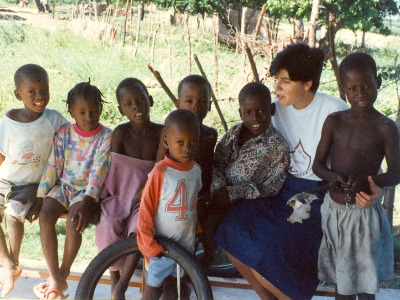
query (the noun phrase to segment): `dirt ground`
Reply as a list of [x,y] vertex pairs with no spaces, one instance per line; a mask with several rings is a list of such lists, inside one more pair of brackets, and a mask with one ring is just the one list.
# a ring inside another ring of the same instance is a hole
[[64,24],[67,20],[70,14],[71,9],[67,6],[60,7],[55,9],[54,20],[52,13],[39,13],[34,3],[30,3],[28,8],[21,8],[18,6],[4,6],[0,5],[0,24],[6,22],[13,21],[17,23],[22,23],[29,24],[33,26],[38,26],[50,30],[56,30],[59,25]]

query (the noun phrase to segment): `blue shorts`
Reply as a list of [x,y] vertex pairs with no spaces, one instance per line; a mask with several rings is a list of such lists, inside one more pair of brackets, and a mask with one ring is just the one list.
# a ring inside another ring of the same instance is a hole
[[159,287],[163,285],[164,279],[171,275],[176,277],[176,262],[172,259],[163,255],[161,258],[153,257],[149,258],[149,265],[146,269],[145,277],[147,285],[154,287]]

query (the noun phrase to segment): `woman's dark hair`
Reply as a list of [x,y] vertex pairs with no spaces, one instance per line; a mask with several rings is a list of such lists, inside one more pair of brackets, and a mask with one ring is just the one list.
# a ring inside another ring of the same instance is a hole
[[149,96],[148,90],[147,89],[143,82],[136,78],[131,77],[125,79],[120,82],[116,89],[116,97],[119,104],[120,100],[120,93],[121,89],[126,88],[136,87],[140,87],[143,88],[143,89],[148,96]]
[[105,102],[102,98],[104,96],[96,86],[90,84],[90,82],[81,82],[74,86],[68,93],[67,99],[66,101],[67,109],[71,108],[78,97],[81,97],[86,100],[92,100],[97,101],[101,111]]
[[319,86],[321,73],[322,72],[324,56],[323,51],[317,48],[310,48],[307,44],[301,43],[297,43],[287,46],[285,49],[278,53],[271,63],[269,70],[271,75],[277,75],[281,69],[285,69],[288,73],[291,80],[305,82],[312,81],[312,85],[310,89],[312,92],[316,92]]

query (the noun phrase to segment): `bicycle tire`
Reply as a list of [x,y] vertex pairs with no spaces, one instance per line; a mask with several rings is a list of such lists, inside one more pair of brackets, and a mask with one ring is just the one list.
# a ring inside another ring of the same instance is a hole
[[[135,237],[127,237],[116,242],[110,245],[98,254],[90,263],[82,275],[81,279],[76,290],[75,299],[93,299],[94,292],[99,281],[104,272],[115,262],[126,256],[139,252]],[[211,287],[206,275],[198,266],[195,261],[194,256],[181,246],[172,240],[161,237],[156,237],[158,243],[168,250],[168,254],[165,255],[171,258],[179,264],[185,271],[193,286],[197,299],[202,300],[209,300],[213,299]]]

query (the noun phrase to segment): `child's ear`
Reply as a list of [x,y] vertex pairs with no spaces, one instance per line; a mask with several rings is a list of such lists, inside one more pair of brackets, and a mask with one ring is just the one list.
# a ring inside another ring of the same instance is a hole
[[271,112],[270,110],[271,116],[274,116],[276,109],[276,104],[275,103],[271,103],[271,109],[270,107]]
[[178,98],[175,103],[174,103],[176,108],[179,109],[180,107],[180,101]]
[[241,108],[238,109],[241,120],[243,120]]
[[124,116],[125,116],[120,106],[121,105],[118,105],[118,109],[121,115]]
[[165,131],[161,134],[163,134],[163,144],[166,149],[169,149],[167,140],[166,136]]
[[154,103],[153,97],[150,95],[148,95],[148,96],[150,107],[153,107]]
[[377,89],[380,89],[382,83],[382,79],[381,75],[378,75],[377,78]]
[[22,99],[20,95],[19,90],[15,89],[14,92],[15,97],[19,100],[22,101]]

